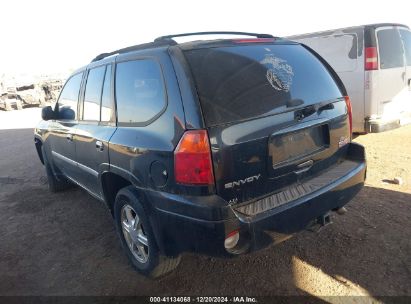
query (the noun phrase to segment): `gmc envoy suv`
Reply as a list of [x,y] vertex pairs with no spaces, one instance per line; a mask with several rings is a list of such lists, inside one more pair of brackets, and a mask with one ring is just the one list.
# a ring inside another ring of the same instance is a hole
[[[304,229],[329,224],[331,212],[344,213],[344,206],[363,188],[366,172],[364,147],[351,142],[352,115],[350,101],[342,82],[327,62],[307,46],[265,34],[226,32],[208,32],[163,36],[150,43],[130,47],[99,55],[88,65],[74,72],[65,84],[54,107],[45,107],[42,112],[42,120],[35,129],[35,146],[46,171],[50,192],[65,190],[69,185],[76,184],[107,205],[113,216],[118,235],[128,257],[135,268],[146,276],[157,277],[176,269],[183,252],[189,251],[218,256],[232,256],[263,248],[272,243],[277,243]],[[233,39],[201,40],[177,44],[174,37],[219,34],[232,35]]]

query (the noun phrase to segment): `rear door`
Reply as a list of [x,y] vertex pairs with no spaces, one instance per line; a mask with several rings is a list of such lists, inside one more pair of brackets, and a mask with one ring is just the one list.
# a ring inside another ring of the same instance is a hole
[[78,125],[75,138],[76,146],[76,160],[81,173],[78,179],[79,183],[88,190],[100,198],[102,197],[102,190],[100,186],[99,177],[101,173],[109,170],[109,164],[108,143],[116,128],[115,125],[112,94],[112,65],[110,64],[88,69],[83,101],[81,105],[81,118]]
[[75,145],[74,138],[78,121],[78,115],[77,111],[80,88],[83,76],[83,72],[70,77],[63,88],[56,106],[55,111],[58,112],[58,118],[50,123],[50,134],[49,141],[51,145],[51,150],[53,162],[62,173],[75,180],[78,175],[78,168],[75,159]]
[[193,73],[204,117],[208,130],[212,152],[217,193],[232,204],[244,202],[297,183],[319,173],[338,161],[345,152],[339,148],[350,140],[350,133],[345,102],[342,91],[328,70],[315,55],[299,44],[256,44],[194,49],[184,51]]
[[406,80],[407,98],[405,102],[404,109],[406,111],[406,115],[403,116],[404,120],[400,122],[403,123],[409,123],[410,121],[411,107],[411,33],[409,29],[404,28],[400,28],[399,30],[403,42],[405,55],[406,67]]
[[374,74],[373,83],[373,94],[374,102],[377,102],[377,114],[387,121],[399,119],[399,113],[403,110],[407,103],[406,74],[406,70],[404,57],[403,46],[398,28],[394,26],[384,27],[376,29],[376,33],[378,49],[380,69]]

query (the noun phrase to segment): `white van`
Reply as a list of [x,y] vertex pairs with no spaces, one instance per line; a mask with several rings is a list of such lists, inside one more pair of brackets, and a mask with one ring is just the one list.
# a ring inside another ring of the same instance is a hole
[[388,23],[386,24],[373,24],[293,36],[286,38],[305,44],[321,55],[336,71],[344,83],[351,99],[353,111],[353,132],[358,133],[379,132],[395,128],[407,123],[411,122],[411,33],[408,26],[397,24]]

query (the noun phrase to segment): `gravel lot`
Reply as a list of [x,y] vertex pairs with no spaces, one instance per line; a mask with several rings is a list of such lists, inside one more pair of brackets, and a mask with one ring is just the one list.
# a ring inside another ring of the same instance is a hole
[[[390,295],[411,295],[411,126],[380,134],[361,136],[355,140],[366,145],[369,165],[367,185],[362,191],[347,207],[349,212],[343,216],[333,216],[334,224],[326,227],[320,233],[304,232],[282,244],[259,252],[228,260],[186,254],[177,270],[169,276],[156,281],[146,279],[133,271],[122,251],[109,213],[102,204],[77,187],[60,194],[50,194],[45,184],[45,174],[34,148],[32,127],[39,118],[40,109],[26,109],[22,111],[0,112],[0,295],[253,295],[313,295],[321,298],[338,295],[369,295],[376,297]],[[397,176],[402,177],[404,185],[392,185],[389,180]]]

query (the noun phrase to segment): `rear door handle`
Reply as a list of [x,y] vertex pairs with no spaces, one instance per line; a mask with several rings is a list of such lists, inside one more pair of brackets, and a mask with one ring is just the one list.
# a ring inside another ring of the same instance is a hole
[[102,141],[98,140],[96,142],[96,149],[99,151],[103,151],[104,149],[104,145],[103,145]]
[[67,140],[71,142],[73,141],[73,134],[67,134],[66,137]]

